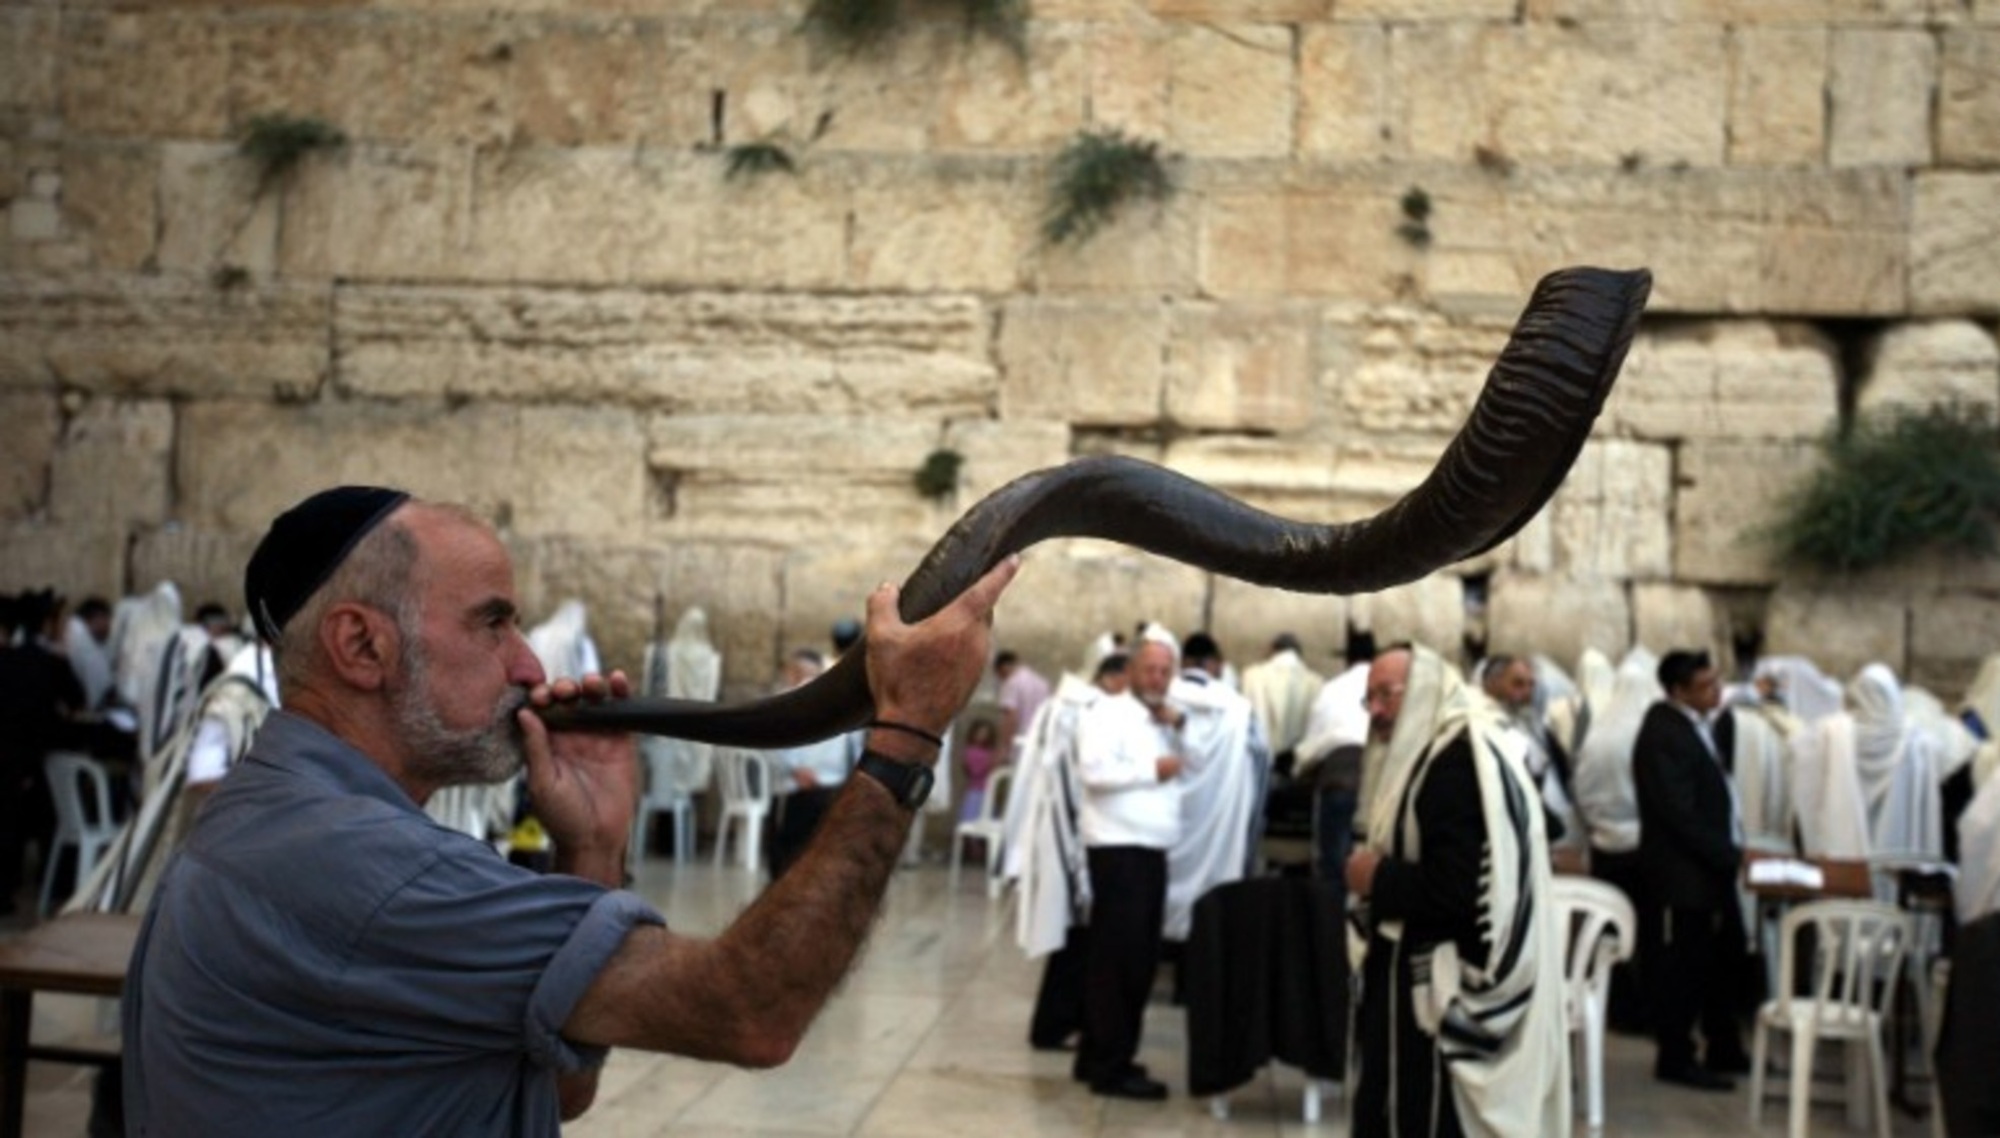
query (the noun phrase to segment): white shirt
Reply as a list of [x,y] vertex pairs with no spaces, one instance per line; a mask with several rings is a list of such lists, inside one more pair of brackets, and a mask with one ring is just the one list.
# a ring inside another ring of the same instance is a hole
[[1151,710],[1130,693],[1097,701],[1082,713],[1078,726],[1079,775],[1085,791],[1079,828],[1086,846],[1137,846],[1164,850],[1173,846],[1180,835],[1180,788],[1177,781],[1159,782],[1156,760],[1180,753],[1176,730],[1153,721]]

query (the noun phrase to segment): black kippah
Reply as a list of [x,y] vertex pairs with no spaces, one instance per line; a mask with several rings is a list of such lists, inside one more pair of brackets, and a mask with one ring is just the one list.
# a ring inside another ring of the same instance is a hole
[[283,627],[327,580],[363,538],[411,496],[403,491],[375,487],[343,486],[316,493],[277,517],[249,560],[245,578],[246,605],[263,640],[276,643]]

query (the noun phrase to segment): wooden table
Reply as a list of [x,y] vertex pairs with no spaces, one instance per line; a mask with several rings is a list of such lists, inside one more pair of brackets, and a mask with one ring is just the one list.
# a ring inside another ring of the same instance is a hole
[[[1823,884],[1817,890],[1791,884],[1749,884],[1747,862],[1743,873],[1745,888],[1761,902],[1784,904],[1827,899],[1866,899],[1874,897],[1870,864],[1864,860],[1807,857],[1785,859],[1803,862],[1817,867],[1823,875]],[[1752,851],[1748,856],[1751,861],[1784,856],[1764,854]]]
[[142,920],[139,915],[87,913],[58,917],[0,945],[0,1138],[19,1138],[23,1127],[26,1069],[29,1059],[98,1065],[117,1059],[116,1053],[31,1044],[30,1037],[34,996],[40,991],[113,998],[122,994],[127,968]]

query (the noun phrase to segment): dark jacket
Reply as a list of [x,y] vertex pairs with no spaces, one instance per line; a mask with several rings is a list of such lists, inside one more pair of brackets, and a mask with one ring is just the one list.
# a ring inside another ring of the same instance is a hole
[[1640,820],[1638,860],[1657,904],[1680,907],[1718,909],[1735,904],[1735,883],[1743,854],[1733,838],[1731,790],[1725,766],[1732,761],[1733,719],[1726,711],[1711,729],[1722,763],[1712,756],[1686,713],[1666,700],[1649,707],[1634,746],[1633,773]]

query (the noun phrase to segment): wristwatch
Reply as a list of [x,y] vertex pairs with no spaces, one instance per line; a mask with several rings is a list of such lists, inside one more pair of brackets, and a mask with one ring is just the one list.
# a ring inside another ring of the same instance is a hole
[[886,787],[897,802],[913,812],[927,802],[936,778],[930,766],[919,763],[896,761],[865,750],[856,764],[857,771],[867,774]]

